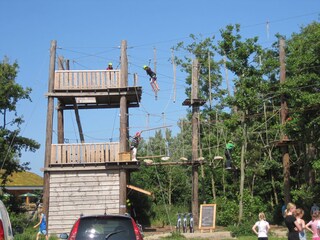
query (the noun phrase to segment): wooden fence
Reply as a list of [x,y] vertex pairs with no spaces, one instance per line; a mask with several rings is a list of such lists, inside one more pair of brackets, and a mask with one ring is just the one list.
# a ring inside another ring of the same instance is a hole
[[112,88],[116,88],[120,87],[120,70],[62,70],[55,71],[54,91],[65,90],[96,90]]
[[52,144],[51,151],[51,159],[50,164],[79,164],[94,163],[119,162],[119,142],[110,142],[108,143],[93,143],[71,144]]

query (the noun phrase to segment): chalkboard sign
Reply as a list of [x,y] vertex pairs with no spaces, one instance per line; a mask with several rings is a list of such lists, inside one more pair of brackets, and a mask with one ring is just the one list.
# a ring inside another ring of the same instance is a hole
[[199,229],[214,229],[215,227],[216,208],[216,204],[203,204],[201,205],[200,206],[200,214],[199,225]]

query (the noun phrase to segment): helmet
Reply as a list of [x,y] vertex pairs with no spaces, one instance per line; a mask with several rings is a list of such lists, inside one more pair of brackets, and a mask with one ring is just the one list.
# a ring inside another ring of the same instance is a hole
[[147,67],[149,66],[145,65],[144,64],[143,69],[147,69]]
[[140,136],[142,134],[140,132],[136,132],[135,136]]
[[112,63],[110,61],[108,65],[112,65]]

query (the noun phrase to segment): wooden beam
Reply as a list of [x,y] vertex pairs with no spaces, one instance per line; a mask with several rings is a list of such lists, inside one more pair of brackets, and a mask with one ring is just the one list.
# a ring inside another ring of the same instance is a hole
[[[45,153],[45,160],[44,164],[45,168],[48,168],[49,166],[50,161],[51,157],[51,150],[53,131],[53,122],[54,102],[54,98],[52,97],[48,97],[47,110],[46,132]],[[57,42],[54,40],[51,41],[50,54],[50,58],[48,87],[48,91],[49,93],[53,92],[54,86],[55,70],[56,50]],[[49,211],[49,195],[50,189],[49,172],[45,170],[44,175],[44,186],[43,203],[46,216],[47,223],[48,223]]]
[[152,195],[152,193],[143,189],[130,185],[127,185],[127,188],[129,188],[133,190],[137,191],[150,196]]
[[79,132],[81,143],[84,143],[85,142],[84,137],[84,136],[81,123],[79,112],[78,106],[75,98],[74,100],[74,108],[76,120]]
[[201,165],[205,162],[201,161],[178,161],[180,162],[176,161],[178,162],[166,162],[146,163],[146,165],[151,166],[151,165],[155,166],[157,165],[161,166],[166,165],[186,165],[191,166],[195,165],[199,166],[197,165]]
[[148,156],[138,157],[136,158],[141,159],[154,158],[159,158],[164,156],[166,155],[152,155],[154,156]]

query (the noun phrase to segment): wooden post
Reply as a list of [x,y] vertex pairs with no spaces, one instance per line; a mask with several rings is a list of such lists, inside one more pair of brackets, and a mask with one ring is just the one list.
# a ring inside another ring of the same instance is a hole
[[121,45],[121,62],[120,75],[121,73],[120,80],[120,86],[121,88],[129,86],[128,85],[128,67],[127,50],[127,42],[126,40],[122,40]]
[[[129,147],[128,146],[128,114],[127,99],[125,95],[122,95],[120,99],[120,145],[119,147],[120,153],[127,152]],[[124,39],[121,44],[121,68],[120,87],[122,88],[127,87],[128,79],[128,73],[127,48],[127,43]],[[120,171],[120,182],[119,205],[119,213],[122,214],[126,213],[126,195],[127,177],[126,170],[122,169]]]
[[[63,144],[64,142],[64,113],[63,106],[65,105],[58,100],[57,109],[57,116],[58,140],[58,144]],[[58,59],[58,69],[60,70],[64,70],[63,61],[64,60],[62,56],[59,56]]]
[[[49,173],[48,169],[51,157],[51,150],[53,130],[53,124],[54,102],[54,97],[48,95],[47,112],[46,135],[45,151],[44,176],[44,187],[43,204],[47,219],[47,225],[48,227],[49,207],[49,192],[50,186],[49,177]],[[55,70],[56,48],[57,42],[54,40],[51,41],[50,55],[49,78],[48,88],[48,92],[51,93],[53,92],[54,84]]]
[[[80,139],[81,143],[85,143],[84,136],[81,123],[78,107],[75,97],[74,99],[74,107],[76,120],[78,128]],[[67,61],[66,64],[66,69],[69,70],[70,70],[69,61]]]
[[194,104],[194,100],[198,100],[198,82],[199,64],[197,59],[196,58],[193,62],[192,67],[192,93],[191,97],[192,109],[192,163],[193,161],[192,168],[192,212],[194,219],[195,226],[198,225],[199,216],[198,215],[199,211],[198,210],[199,205],[198,202],[198,183],[199,179],[198,172],[198,165],[196,162],[198,158],[198,142],[199,142],[198,138],[199,128],[198,130],[199,110],[199,106],[198,104]]
[[138,86],[138,74],[136,73],[135,72],[133,76],[134,78],[134,82],[133,86],[135,87]]
[[[284,140],[286,140],[289,138],[283,133],[281,133],[281,137],[280,141],[282,142],[281,150],[282,154],[283,169],[284,181],[284,199],[286,204],[290,202],[291,202],[290,189],[290,162],[289,155],[288,146]],[[279,42],[280,74],[280,84],[284,84],[286,77],[285,56],[285,40],[282,38],[280,38]],[[288,113],[288,109],[287,104],[285,97],[282,94],[281,99],[281,124],[284,125],[286,121]]]
[[85,142],[84,137],[84,136],[81,123],[79,112],[78,106],[75,97],[74,99],[74,107],[76,120],[78,128],[80,139],[81,143],[84,143]]

